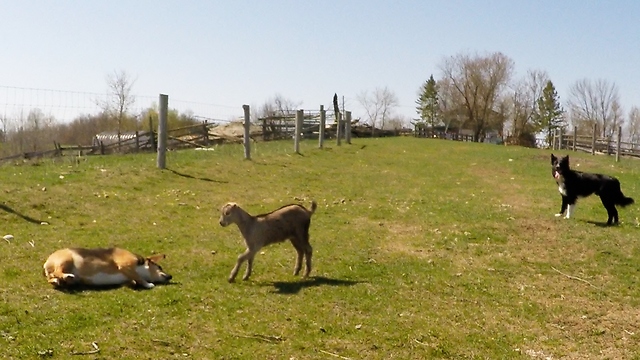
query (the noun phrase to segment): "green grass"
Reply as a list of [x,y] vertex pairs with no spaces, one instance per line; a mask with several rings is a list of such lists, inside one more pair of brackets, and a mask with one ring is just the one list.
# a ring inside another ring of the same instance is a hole
[[[52,358],[67,359],[73,352],[88,352],[96,341],[101,352],[83,358],[116,359],[338,359],[433,359],[640,358],[639,279],[640,248],[637,244],[639,207],[621,209],[619,227],[601,227],[593,222],[606,222],[606,212],[596,197],[581,200],[573,220],[555,219],[561,200],[550,172],[549,151],[427,139],[354,139],[354,144],[317,149],[314,142],[302,142],[302,156],[294,154],[292,142],[257,143],[251,161],[243,161],[243,147],[229,144],[208,152],[188,150],[167,153],[168,170],[157,170],[155,154],[89,157],[81,162],[50,161],[1,166],[0,233],[16,236],[10,244],[0,239],[0,351],[6,359]],[[50,253],[61,247],[118,245],[141,254],[166,253],[163,268],[174,276],[174,283],[147,291],[126,288],[68,293],[53,290],[42,276],[41,266]],[[312,198],[320,204],[311,225],[311,242],[314,247],[314,269],[310,280],[292,276],[295,252],[289,243],[267,247],[256,259],[252,279],[231,284],[225,281],[238,256],[244,249],[237,227],[221,228],[218,223],[220,206],[233,200],[252,213],[264,213],[290,202],[308,204]],[[620,178],[625,194],[640,200],[640,161],[627,159],[615,164],[611,157],[571,153],[572,165],[581,170],[607,173]]]

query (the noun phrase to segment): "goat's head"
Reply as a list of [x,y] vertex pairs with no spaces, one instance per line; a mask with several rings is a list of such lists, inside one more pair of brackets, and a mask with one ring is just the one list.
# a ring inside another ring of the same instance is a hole
[[235,216],[236,211],[235,211],[238,207],[236,203],[230,202],[226,204],[221,208],[221,216],[219,222],[221,226],[225,227],[229,225],[230,224],[235,222]]

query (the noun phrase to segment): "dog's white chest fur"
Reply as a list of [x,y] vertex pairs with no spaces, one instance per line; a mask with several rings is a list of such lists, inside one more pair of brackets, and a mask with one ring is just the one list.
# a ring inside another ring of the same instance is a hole
[[559,191],[563,196],[567,196],[567,192],[566,187],[564,183],[559,183],[558,185],[558,189]]

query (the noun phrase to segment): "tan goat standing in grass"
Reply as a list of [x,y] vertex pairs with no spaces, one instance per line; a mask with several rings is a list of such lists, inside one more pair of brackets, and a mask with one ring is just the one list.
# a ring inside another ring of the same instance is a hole
[[309,242],[309,230],[311,218],[317,207],[317,203],[312,201],[310,210],[301,205],[295,204],[287,205],[268,213],[255,216],[249,214],[235,203],[231,202],[224,205],[221,210],[220,225],[225,227],[233,223],[237,225],[244,238],[247,249],[244,253],[238,256],[237,262],[230,274],[228,281],[233,282],[243,262],[247,260],[247,269],[242,280],[247,280],[251,275],[254,257],[261,248],[271,244],[290,240],[297,252],[297,256],[293,275],[298,275],[301,269],[303,258],[307,261],[304,277],[308,277],[311,270],[312,248]]

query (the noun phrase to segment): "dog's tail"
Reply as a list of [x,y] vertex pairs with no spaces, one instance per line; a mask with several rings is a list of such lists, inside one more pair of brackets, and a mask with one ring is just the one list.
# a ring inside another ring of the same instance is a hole
[[620,192],[618,199],[616,203],[618,205],[622,207],[624,207],[630,205],[634,203],[634,199],[629,197],[626,197]]

